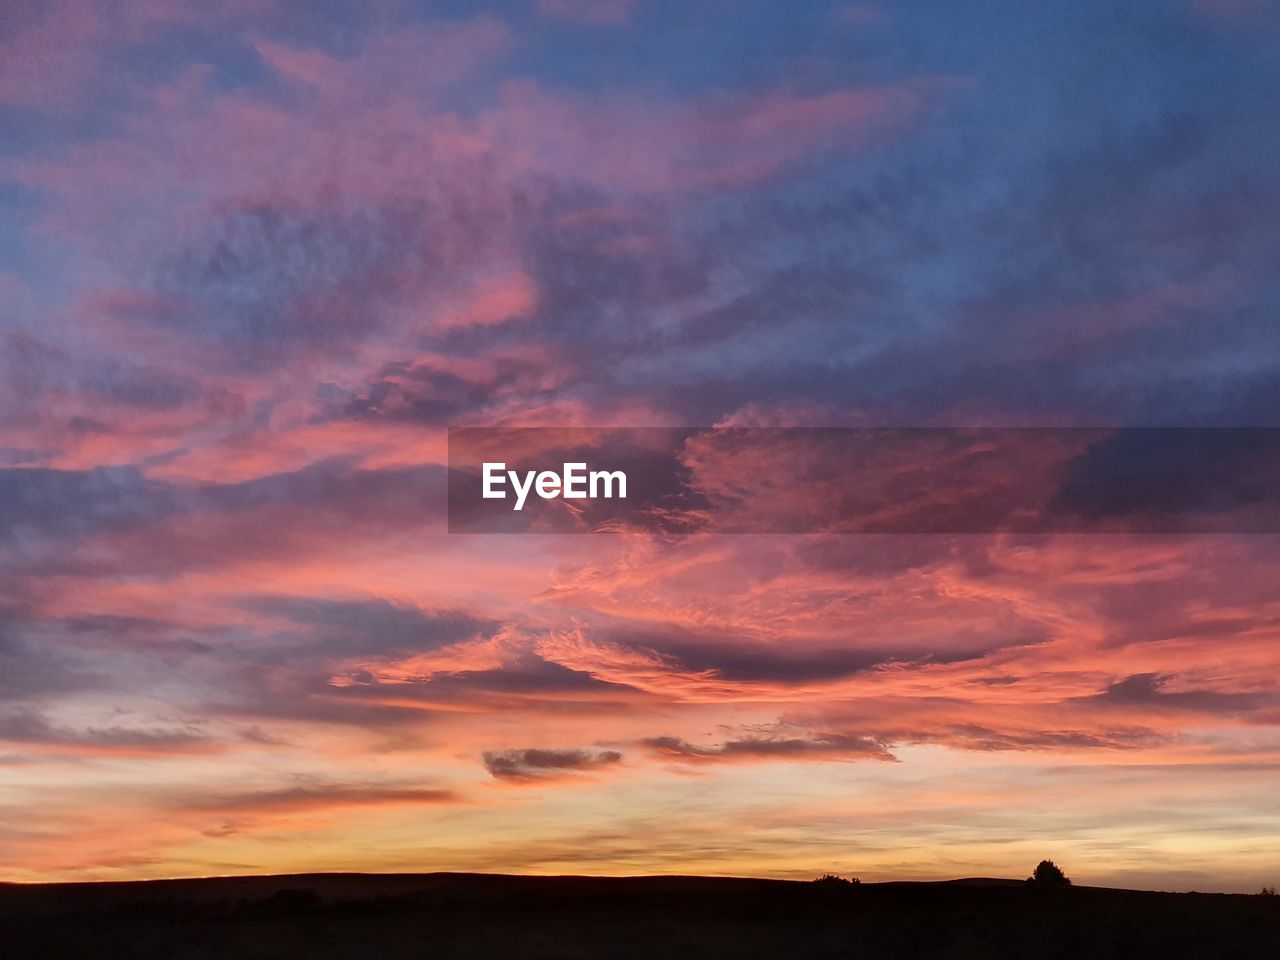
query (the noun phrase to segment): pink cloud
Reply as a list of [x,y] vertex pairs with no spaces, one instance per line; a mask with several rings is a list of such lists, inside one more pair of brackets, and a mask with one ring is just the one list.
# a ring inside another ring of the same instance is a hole
[[522,271],[514,271],[487,278],[480,282],[470,291],[470,301],[455,313],[443,315],[439,325],[444,328],[494,324],[510,318],[529,314],[537,307],[537,292],[533,279]]
[[118,9],[90,0],[18,0],[6,5],[6,26],[0,45],[0,104],[47,107],[69,104],[110,73],[108,63],[124,49],[156,40],[169,27],[190,25],[227,29],[245,24],[247,16],[259,13],[271,4],[252,1],[221,4],[205,4],[184,0],[142,0]]
[[776,91],[753,97],[720,97],[685,103],[666,103],[620,98],[594,98],[591,102],[550,93],[528,82],[507,84],[501,110],[484,118],[496,142],[518,164],[559,176],[571,175],[622,190],[683,190],[714,185],[738,187],[760,181],[817,149],[869,149],[903,134],[935,103],[948,84],[944,82],[910,82],[899,86],[836,90],[813,95]]
[[509,28],[495,16],[480,16],[466,21],[440,21],[376,33],[366,41],[355,59],[341,58],[319,50],[298,47],[260,37],[252,41],[253,48],[273,70],[290,83],[340,102],[356,102],[402,96],[427,97],[455,82],[482,70],[510,49],[513,39]]
[[38,105],[68,100],[82,89],[92,76],[120,21],[105,14],[100,5],[72,0],[48,4],[18,0],[5,12],[6,28],[0,47],[0,104]]

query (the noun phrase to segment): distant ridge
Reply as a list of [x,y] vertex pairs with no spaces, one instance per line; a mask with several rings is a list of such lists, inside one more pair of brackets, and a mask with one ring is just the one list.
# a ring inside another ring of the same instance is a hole
[[844,884],[734,877],[665,876],[603,877],[444,873],[412,874],[317,873],[316,874],[0,885],[0,956],[7,960],[41,957],[45,960],[234,960],[239,957],[377,960],[504,958],[559,960],[725,957],[734,960],[856,957],[860,960],[1062,957],[1082,960],[1280,956],[1280,897],[1115,890],[1082,886],[1046,889],[1013,879],[973,877],[950,880]]

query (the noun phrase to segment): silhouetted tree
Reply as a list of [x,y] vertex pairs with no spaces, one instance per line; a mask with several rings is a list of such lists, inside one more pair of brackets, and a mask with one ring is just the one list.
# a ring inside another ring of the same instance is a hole
[[825,889],[842,889],[860,883],[858,878],[846,878],[830,873],[826,873],[811,882],[815,885]]
[[1053,861],[1045,859],[1041,861],[1036,867],[1032,876],[1027,881],[1043,888],[1060,888],[1070,886],[1071,881]]

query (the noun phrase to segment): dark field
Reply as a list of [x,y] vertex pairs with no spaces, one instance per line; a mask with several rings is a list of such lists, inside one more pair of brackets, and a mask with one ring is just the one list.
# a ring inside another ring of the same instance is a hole
[[544,878],[455,874],[401,875],[326,875],[0,887],[0,958],[118,958],[132,960],[204,958],[573,958],[1109,958],[1280,958],[1280,897],[1214,894],[1173,894],[1078,887],[1053,892],[1006,881],[865,884],[831,889],[809,883],[718,878]]

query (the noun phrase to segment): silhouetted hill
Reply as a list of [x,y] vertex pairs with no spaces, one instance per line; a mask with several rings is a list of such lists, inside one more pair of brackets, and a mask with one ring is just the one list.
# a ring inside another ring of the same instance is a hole
[[801,882],[703,877],[583,878],[453,874],[319,874],[91,884],[0,885],[0,956],[7,960],[79,958],[194,960],[230,958],[378,958],[682,958],[1027,958],[1268,958],[1280,956],[1280,897],[1159,893],[1080,887],[1045,892],[1016,881],[980,878],[938,883],[892,883],[826,887]]

